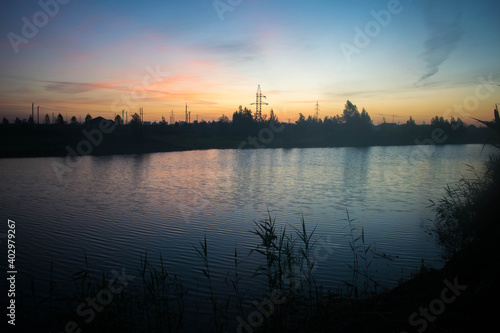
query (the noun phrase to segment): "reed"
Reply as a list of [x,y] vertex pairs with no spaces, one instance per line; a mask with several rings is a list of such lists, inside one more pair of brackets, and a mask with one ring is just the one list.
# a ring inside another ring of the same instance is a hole
[[499,231],[498,224],[492,222],[498,218],[498,210],[497,206],[500,199],[500,155],[491,155],[483,165],[484,171],[480,172],[472,166],[468,166],[472,177],[463,176],[455,185],[447,186],[443,197],[436,202],[431,200],[431,207],[436,213],[431,232],[437,239],[444,249],[444,257],[448,259],[472,242],[484,239],[488,239]]
[[208,287],[210,301],[212,305],[213,317],[213,321],[215,328],[216,332],[224,332],[224,328],[226,324],[227,318],[227,314],[229,303],[229,298],[227,298],[223,301],[220,301],[219,297],[215,294],[213,284],[209,261],[208,252],[208,247],[206,234],[201,242],[200,240],[199,248],[194,246],[198,256],[202,259],[204,266],[202,270],[207,282],[206,286]]
[[[301,225],[297,228],[292,226],[293,233],[286,233],[286,226],[277,227],[275,219],[268,212],[268,217],[261,221],[256,222],[252,233],[258,236],[260,243],[251,249],[251,253],[256,253],[260,255],[263,261],[256,269],[254,275],[263,275],[267,277],[267,293],[278,290],[285,296],[286,302],[276,307],[273,314],[262,327],[264,331],[285,331],[296,332],[309,331],[315,327],[319,309],[329,305],[330,301],[339,295],[338,293],[326,292],[316,282],[314,274],[317,267],[314,252],[318,239],[314,237],[316,227],[309,231],[306,226],[305,218],[301,214]],[[266,297],[262,296],[257,298],[257,302],[261,302]]]
[[239,270],[238,268],[242,260],[239,260],[237,248],[235,248],[234,255],[234,276],[229,280],[230,272],[226,276],[225,282],[227,286],[233,289],[235,296],[236,308],[239,316],[243,318],[243,304],[246,292],[242,291],[240,285],[240,281],[244,278],[239,274]]
[[[435,236],[444,249],[444,258],[450,258],[470,244],[476,241],[491,242],[496,240],[490,239],[500,232],[499,224],[494,222],[498,219],[498,203],[500,199],[500,156],[497,150],[497,154],[491,154],[488,159],[483,165],[483,171],[479,173],[474,166],[469,165],[469,170],[472,175],[471,179],[463,175],[456,185],[446,187],[444,196],[436,202],[431,199],[431,206],[436,214],[431,232]],[[494,113],[494,121],[486,121],[475,119],[488,127],[493,133],[487,142],[500,150],[500,118],[497,104]]]
[[[376,293],[379,286],[379,284],[372,276],[370,268],[375,258],[391,259],[387,254],[377,252],[374,248],[373,244],[365,242],[365,233],[363,225],[360,230],[354,224],[355,219],[351,218],[348,211],[346,209],[346,214],[347,218],[345,220],[348,224],[344,227],[348,229],[346,236],[348,239],[349,247],[352,253],[352,263],[347,265],[352,272],[352,277],[351,281],[343,281],[349,288],[349,294],[354,297],[357,298],[361,296],[368,296]],[[359,287],[359,283],[360,276],[362,279],[362,291]]]
[[[259,242],[250,250],[249,256],[255,254],[262,262],[256,266],[253,276],[263,276],[264,285],[249,296],[239,283],[246,277],[240,273],[241,255],[235,247],[233,268],[226,273],[225,286],[232,289],[232,296],[222,296],[216,286],[220,282],[214,276],[208,241],[205,235],[194,248],[202,263],[200,280],[208,295],[212,318],[210,331],[225,332],[233,328],[236,316],[248,315],[248,308],[244,307],[251,301],[260,303],[267,300],[273,291],[279,291],[286,301],[274,307],[272,313],[259,328],[263,332],[287,331],[292,332],[312,331],[328,318],[329,308],[335,308],[353,298],[373,292],[377,285],[371,277],[370,270],[373,248],[365,239],[365,231],[362,226],[359,233],[354,221],[347,212],[346,226],[353,258],[349,266],[354,274],[347,293],[340,289],[336,292],[324,291],[322,286],[318,285],[314,276],[317,266],[314,250],[317,244],[316,227],[309,229],[302,214],[299,227],[292,227],[290,233],[285,225],[279,225],[269,212],[267,218],[254,222],[254,230],[249,231],[258,237]],[[48,299],[41,299],[35,295],[34,280],[32,286],[32,292],[35,308],[47,310],[46,320],[56,323],[49,326],[51,330],[60,330],[67,321],[74,320],[84,331],[101,332],[115,331],[128,332],[182,332],[185,326],[186,307],[195,308],[196,304],[187,304],[188,289],[178,276],[168,271],[166,262],[160,252],[158,260],[153,264],[147,251],[140,256],[140,265],[137,270],[140,278],[114,296],[113,300],[88,323],[83,323],[83,318],[76,315],[75,310],[79,304],[93,298],[102,290],[107,288],[112,277],[108,274],[96,274],[89,266],[88,256],[84,253],[85,267],[72,275],[73,291],[64,298],[55,298],[56,283],[50,281]],[[358,286],[361,278],[365,279],[360,290]]]
[[170,274],[166,269],[162,254],[160,252],[160,261],[158,269],[147,260],[147,251],[141,258],[141,268],[139,271],[142,281],[143,292],[138,302],[143,313],[141,317],[147,318],[148,330],[162,332],[177,332],[182,329],[185,306],[185,296],[187,292],[181,280],[176,275]]

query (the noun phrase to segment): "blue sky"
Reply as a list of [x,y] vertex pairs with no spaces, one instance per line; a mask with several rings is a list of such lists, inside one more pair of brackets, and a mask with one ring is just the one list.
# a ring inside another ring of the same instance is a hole
[[[0,15],[0,73],[0,117],[25,118],[31,113],[31,103],[39,104],[42,113],[60,112],[65,116],[84,116],[88,113],[110,117],[124,109],[131,113],[143,106],[146,120],[158,120],[174,111],[180,120],[186,102],[193,115],[206,120],[216,119],[223,114],[229,115],[241,105],[250,107],[259,83],[269,103],[263,113],[273,108],[281,120],[297,120],[299,112],[312,115],[317,100],[321,108],[321,116],[340,114],[347,99],[368,111],[376,123],[394,115],[396,121],[405,122],[411,114],[418,122],[429,121],[432,116],[458,116],[472,123],[471,117],[490,119],[494,103],[500,102],[500,68],[499,3],[491,0],[477,2],[416,0],[386,1],[334,1],[222,0],[217,3],[219,11],[211,0],[157,1],[105,1],[97,3],[78,0],[41,0],[47,4],[57,3],[59,8],[46,23],[43,19],[50,16],[36,1],[7,1]],[[26,36],[23,25],[40,19],[36,34]],[[372,35],[364,39],[355,39],[359,30]],[[345,45],[356,47],[356,52],[346,56]],[[27,42],[16,45],[12,40],[14,34]],[[381,13],[382,23],[376,21],[372,12]],[[485,80],[490,87],[478,88]],[[382,13],[390,13],[390,8],[395,9],[389,18]],[[456,107],[468,103],[465,111]]]

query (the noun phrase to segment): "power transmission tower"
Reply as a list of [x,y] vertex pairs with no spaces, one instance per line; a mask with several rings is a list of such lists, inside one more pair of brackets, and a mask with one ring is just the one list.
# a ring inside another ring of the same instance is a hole
[[263,97],[265,100],[266,98],[267,97],[262,94],[260,85],[258,85],[258,87],[256,95],[256,101],[255,103],[251,103],[251,105],[256,105],[256,108],[255,117],[257,121],[261,121],[262,119],[262,105],[270,105],[267,103],[262,101]]
[[175,124],[175,121],[174,112],[172,109],[170,119],[170,123],[171,125]]
[[319,120],[319,113],[320,109],[319,106],[319,102],[317,102],[316,105],[315,110],[315,114],[314,116],[315,120]]

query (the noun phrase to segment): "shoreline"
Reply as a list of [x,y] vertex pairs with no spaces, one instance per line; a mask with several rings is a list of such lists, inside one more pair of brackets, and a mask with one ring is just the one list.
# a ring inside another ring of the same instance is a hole
[[[328,148],[362,148],[385,147],[403,147],[414,146],[416,147],[428,145],[423,145],[404,143],[389,143],[385,144],[363,145],[312,145],[290,146],[274,146],[254,148],[240,148],[232,146],[230,147],[225,146],[219,147],[215,146],[211,147],[170,147],[167,149],[141,149],[135,150],[107,152],[79,155],[77,157],[91,156],[95,157],[112,156],[135,155],[161,153],[166,153],[192,151],[221,150],[259,150],[263,149],[267,150],[278,149],[305,149]],[[31,153],[21,152],[13,152],[5,153],[0,147],[0,159],[33,158],[68,157],[69,152],[55,152],[51,154],[40,154],[35,152]],[[435,146],[462,145],[479,145],[488,146],[488,143],[480,142],[455,142],[451,143],[435,144]]]
[[55,125],[15,126],[17,125],[0,126],[0,158],[49,157],[105,156],[218,149],[260,149],[329,148],[356,147],[437,145],[462,144],[486,144],[492,133],[490,129],[471,126],[459,129],[434,127],[427,125],[415,125],[379,126],[364,130],[343,125],[330,128],[325,125],[310,125],[282,124],[280,130],[272,131],[267,123],[257,123],[247,127],[231,124],[222,124],[217,123],[209,125],[195,124],[179,126],[143,125],[139,126],[123,125],[96,126],[74,125],[59,126]]

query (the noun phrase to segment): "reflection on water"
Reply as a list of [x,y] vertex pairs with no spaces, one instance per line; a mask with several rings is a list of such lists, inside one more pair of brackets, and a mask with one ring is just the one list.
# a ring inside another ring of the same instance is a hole
[[[367,241],[376,243],[378,250],[398,258],[393,262],[384,262],[374,268],[376,278],[389,287],[418,267],[421,260],[436,266],[440,265],[438,248],[420,226],[421,222],[432,217],[428,200],[440,198],[446,184],[455,182],[467,171],[466,163],[477,164],[487,158],[487,149],[481,153],[482,145],[436,146],[433,152],[415,154],[416,147],[331,148],[317,149],[214,150],[103,157],[82,157],[82,163],[59,181],[52,168],[52,161],[64,161],[58,158],[0,159],[2,191],[0,212],[3,220],[10,218],[17,222],[18,259],[19,272],[33,272],[41,281],[48,279],[49,263],[54,261],[55,279],[62,281],[83,267],[85,253],[93,270],[109,272],[113,268],[129,267],[131,272],[138,266],[141,253],[147,250],[152,259],[161,252],[167,259],[170,270],[188,281],[200,274],[201,264],[192,246],[206,234],[216,277],[222,279],[232,265],[234,248],[244,255],[258,241],[250,231],[254,220],[266,218],[268,209],[280,225],[299,226],[301,213],[311,231],[316,226],[316,236],[333,251],[319,262],[315,277],[329,288],[334,288],[351,273],[345,267],[350,258],[345,227],[346,209],[365,230]],[[255,265],[253,256],[243,256],[242,272],[250,276]],[[250,278],[243,282],[250,290],[253,284]],[[202,290],[196,290],[200,298],[207,294]]]

